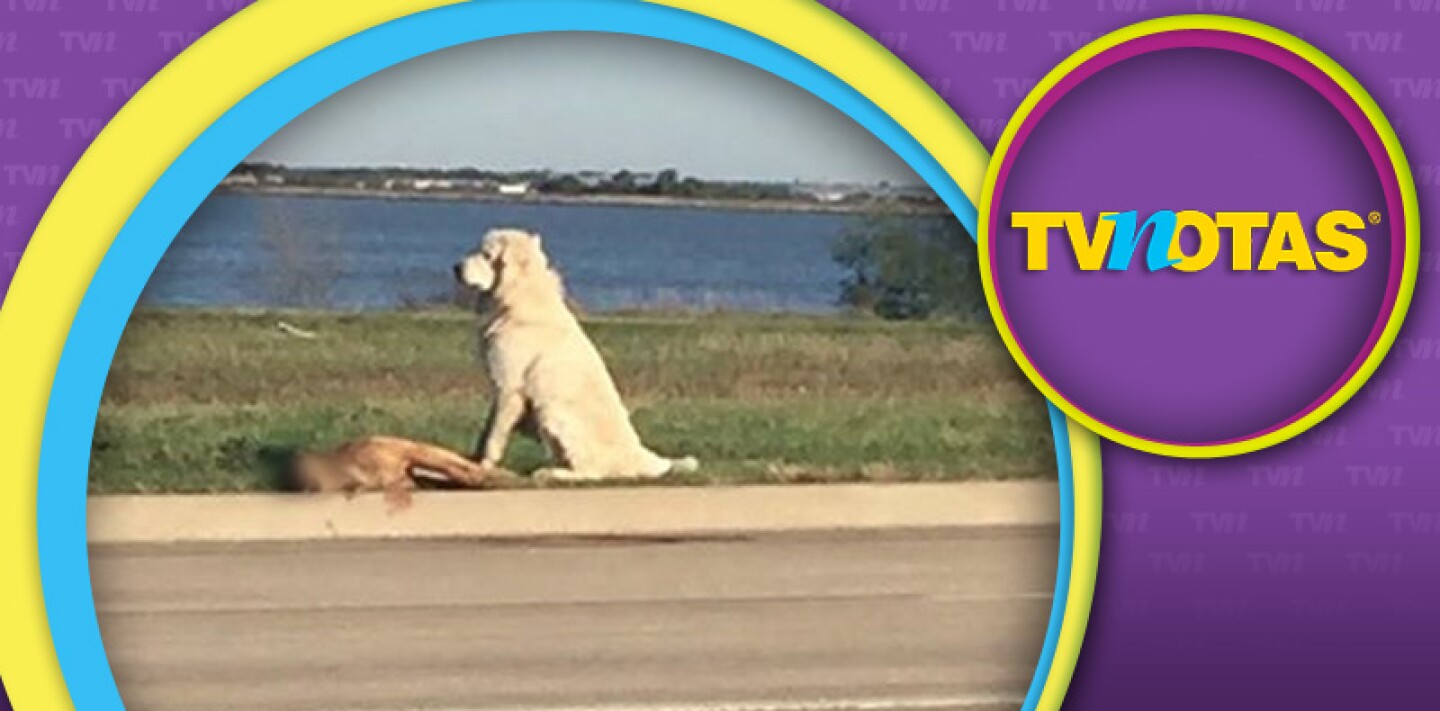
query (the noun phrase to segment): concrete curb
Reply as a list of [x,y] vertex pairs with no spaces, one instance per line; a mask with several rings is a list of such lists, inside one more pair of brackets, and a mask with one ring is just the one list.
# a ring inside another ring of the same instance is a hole
[[281,494],[198,495],[104,495],[89,498],[88,535],[91,544],[200,541],[280,541],[332,539],[587,536],[669,536],[1000,525],[1052,525],[1058,522],[1058,492],[1055,482],[1031,482],[801,485],[687,488],[667,487],[417,493],[412,508],[391,513],[378,494],[356,496]]

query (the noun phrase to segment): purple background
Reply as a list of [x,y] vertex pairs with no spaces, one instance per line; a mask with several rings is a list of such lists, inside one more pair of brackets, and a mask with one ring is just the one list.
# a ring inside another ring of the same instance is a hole
[[[1071,710],[1355,709],[1434,708],[1440,689],[1440,642],[1440,412],[1440,316],[1433,274],[1440,269],[1440,255],[1422,239],[1422,263],[1413,306],[1392,354],[1358,396],[1313,432],[1266,452],[1218,461],[1186,462],[1145,455],[1108,444],[1101,449],[1105,476],[1104,531],[1093,615],[1065,708]],[[1370,92],[1395,126],[1415,174],[1422,222],[1436,211],[1440,148],[1440,2],[1329,0],[1160,2],[1156,0],[945,2],[829,2],[883,42],[931,82],[990,147],[1007,119],[1036,80],[1089,38],[1143,19],[1170,14],[1212,12],[1247,17],[1299,35],[1345,66]]]
[[[1433,274],[1440,269],[1440,253],[1426,248],[1411,315],[1391,356],[1359,396],[1313,433],[1267,452],[1222,461],[1181,463],[1105,445],[1105,528],[1094,610],[1066,709],[1433,708],[1440,685],[1435,669],[1440,618],[1440,434],[1440,322]],[[1440,151],[1440,0],[1305,0],[1263,3],[1245,0],[1060,2],[1056,0],[831,0],[826,3],[884,43],[934,85],[989,147],[1037,78],[1090,38],[1143,19],[1177,13],[1214,12],[1248,17],[1300,35],[1349,69],[1370,91],[1396,127],[1415,173],[1423,217],[1434,212]],[[0,129],[0,289],[7,283],[20,251],[58,184],[98,129],[142,82],[196,37],[245,3],[228,0],[90,3],[15,0],[0,9]]]
[[[1027,231],[1008,226],[1011,211],[1079,211],[1092,230],[1100,210],[1138,210],[1140,221],[1156,210],[1299,212],[1314,249],[1325,249],[1310,229],[1321,214],[1336,209],[1389,212],[1367,149],[1343,115],[1322,95],[1285,70],[1260,59],[1219,49],[1163,49],[1120,61],[1079,82],[1036,120],[1027,137],[1012,149],[1013,159],[994,213],[996,282],[1015,338],[1048,382],[1081,410],[1122,431],[1161,441],[1195,443],[1228,441],[1267,431],[1306,410],[1344,376],[1365,346],[1380,311],[1390,269],[1390,221],[1359,232],[1370,248],[1365,264],[1354,272],[1300,271],[1287,264],[1272,272],[1231,272],[1229,233],[1223,230],[1217,264],[1196,273],[1145,270],[1144,242],[1127,272],[1080,272],[1065,230],[1051,230],[1048,271],[1026,270]],[[1254,231],[1251,262],[1257,265],[1268,229]],[[1186,251],[1195,251],[1195,232],[1181,234]]]

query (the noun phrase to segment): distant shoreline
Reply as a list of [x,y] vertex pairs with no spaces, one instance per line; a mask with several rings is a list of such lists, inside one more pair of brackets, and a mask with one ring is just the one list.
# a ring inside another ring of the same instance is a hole
[[621,194],[569,195],[533,193],[522,196],[509,196],[493,193],[446,191],[389,190],[378,188],[322,187],[289,185],[249,186],[222,185],[215,190],[220,194],[264,195],[325,198],[471,202],[509,204],[642,207],[649,208],[679,208],[730,211],[856,215],[878,212],[923,215],[943,215],[949,212],[941,202],[931,206],[897,203],[824,203],[783,199],[690,198],[669,196]]

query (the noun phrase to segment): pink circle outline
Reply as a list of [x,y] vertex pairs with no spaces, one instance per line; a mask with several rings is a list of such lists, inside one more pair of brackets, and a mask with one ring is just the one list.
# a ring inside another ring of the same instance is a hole
[[[1050,108],[1083,81],[1110,66],[1127,59],[1167,49],[1190,48],[1219,49],[1252,56],[1289,72],[1319,93],[1345,118],[1365,147],[1378,174],[1390,219],[1391,252],[1387,285],[1377,319],[1365,343],[1342,375],[1320,396],[1292,416],[1261,431],[1217,441],[1183,442],[1147,437],[1106,422],[1068,398],[1066,402],[1096,422],[1131,438],[1177,447],[1213,447],[1249,441],[1286,428],[1324,405],[1355,377],[1381,339],[1393,314],[1403,280],[1407,218],[1400,193],[1399,176],[1379,132],[1360,106],[1332,77],[1300,55],[1266,40],[1232,32],[1209,29],[1168,30],[1132,39],[1107,49],[1086,60],[1051,87],[1021,122],[1007,149],[995,179],[989,206],[989,235],[995,235],[1003,189],[1021,145]],[[995,277],[995,240],[990,239],[988,246],[996,306],[1009,324],[999,279]],[[1013,337],[1015,346],[1030,363],[1035,372],[1055,393],[1061,394],[1020,343],[1018,335]]]

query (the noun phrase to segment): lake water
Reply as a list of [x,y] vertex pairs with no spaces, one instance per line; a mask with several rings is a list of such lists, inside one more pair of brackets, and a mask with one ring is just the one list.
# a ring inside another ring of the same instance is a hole
[[843,215],[674,208],[264,196],[222,193],[206,201],[178,236],[147,287],[141,302],[153,305],[182,306],[322,307],[352,309],[386,309],[445,299],[453,290],[451,267],[491,226],[519,226],[540,231],[551,259],[564,276],[571,295],[587,310],[660,306],[765,311],[826,311],[835,309],[843,272],[830,258],[831,245],[856,219]]

